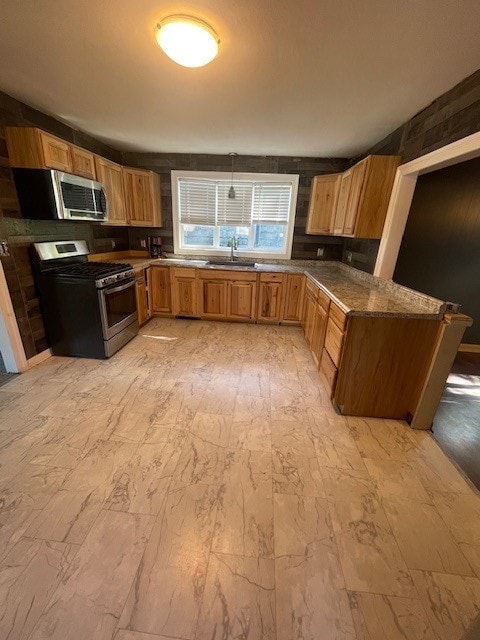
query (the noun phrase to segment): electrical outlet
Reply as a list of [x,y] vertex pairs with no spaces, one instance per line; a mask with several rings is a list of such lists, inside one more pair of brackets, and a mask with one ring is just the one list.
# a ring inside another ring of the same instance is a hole
[[141,239],[140,241],[140,245],[142,248],[146,248],[146,241],[145,239]]
[[352,262],[353,256],[352,252],[348,251],[347,254],[347,262]]
[[324,248],[318,248],[317,251],[317,257],[323,257],[324,255]]
[[116,246],[116,241],[112,239],[111,242],[112,248],[113,250]]

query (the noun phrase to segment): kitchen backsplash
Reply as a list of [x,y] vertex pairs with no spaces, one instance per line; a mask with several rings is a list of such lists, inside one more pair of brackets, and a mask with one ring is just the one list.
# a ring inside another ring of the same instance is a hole
[[[317,259],[317,249],[324,249],[324,255],[319,259],[328,260],[341,260],[344,239],[336,237],[306,235],[305,230],[309,201],[312,176],[343,171],[348,165],[348,160],[335,158],[295,158],[276,156],[238,156],[235,160],[235,172],[290,173],[300,175],[296,212],[292,255],[292,259]],[[173,232],[171,186],[171,170],[221,171],[231,171],[231,158],[227,155],[156,153],[145,153],[129,152],[123,154],[123,164],[134,167],[147,168],[160,174],[161,186],[163,225],[162,229],[143,229],[133,228],[128,231],[132,249],[140,249],[140,241],[149,235],[160,235],[163,239],[165,251],[173,253]]]

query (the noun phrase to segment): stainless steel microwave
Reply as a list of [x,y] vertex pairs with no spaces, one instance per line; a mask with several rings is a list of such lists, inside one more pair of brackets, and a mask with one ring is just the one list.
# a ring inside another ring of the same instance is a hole
[[54,220],[52,219],[103,221],[108,220],[108,202],[103,185],[98,182],[56,170],[14,168],[13,173],[22,216],[29,219]]

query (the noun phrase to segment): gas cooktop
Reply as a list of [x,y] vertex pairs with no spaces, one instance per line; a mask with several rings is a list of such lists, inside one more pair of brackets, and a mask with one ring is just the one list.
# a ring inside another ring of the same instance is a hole
[[110,264],[112,263],[92,262],[77,262],[54,267],[48,270],[49,274],[74,276],[80,278],[94,279],[94,280],[127,271],[131,271],[131,266],[128,264],[120,263]]

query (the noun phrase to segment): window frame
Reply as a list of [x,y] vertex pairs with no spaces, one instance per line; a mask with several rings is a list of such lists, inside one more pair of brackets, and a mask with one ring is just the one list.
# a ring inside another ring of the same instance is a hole
[[[206,178],[214,180],[231,180],[231,172],[171,170],[171,177],[174,255],[216,256],[223,257],[230,255],[230,247],[225,248],[198,246],[184,246],[182,227],[179,219],[178,196],[178,179],[183,178]],[[299,174],[248,173],[233,172],[234,180],[243,180],[255,182],[260,181],[283,183],[289,183],[292,187],[288,219],[286,226],[286,235],[284,250],[278,252],[274,251],[254,250],[245,251],[240,249],[236,251],[236,256],[251,258],[291,259],[298,192]],[[221,225],[216,225],[214,229],[214,242],[218,243],[219,229]],[[254,223],[250,228],[250,237],[254,232]]]

